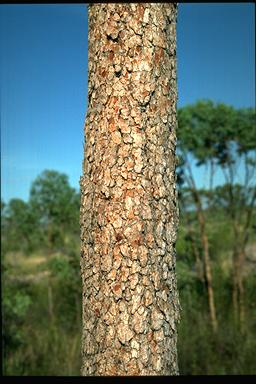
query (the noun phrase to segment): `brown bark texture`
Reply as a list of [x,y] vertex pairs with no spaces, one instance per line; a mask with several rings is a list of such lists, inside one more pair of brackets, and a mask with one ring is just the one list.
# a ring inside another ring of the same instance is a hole
[[176,83],[176,5],[171,3],[129,3],[111,4],[93,4],[89,8],[89,100],[85,128],[86,139],[83,175],[80,182],[81,188],[81,265],[83,293],[82,375],[177,375],[178,371],[176,343],[177,339],[177,322],[179,318],[179,301],[176,283],[175,262],[175,247],[178,219],[175,166],[177,88]]

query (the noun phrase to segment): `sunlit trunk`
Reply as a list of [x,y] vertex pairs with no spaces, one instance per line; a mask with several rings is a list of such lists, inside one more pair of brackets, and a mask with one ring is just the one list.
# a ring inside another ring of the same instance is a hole
[[86,139],[83,175],[81,183],[81,266],[83,289],[82,375],[178,375],[177,354],[177,321],[179,317],[179,303],[176,283],[175,264],[175,247],[178,219],[175,167],[176,123],[176,5],[172,3],[122,3],[118,4],[104,3],[89,6],[89,99],[85,130]]
[[214,296],[214,292],[212,284],[212,275],[210,262],[209,251],[209,247],[208,238],[206,234],[205,227],[205,220],[201,212],[198,212],[198,215],[200,227],[201,241],[203,250],[204,268],[205,276],[205,280],[207,288],[208,298],[208,302],[210,315],[212,327],[214,332],[216,332],[218,327],[215,304]]

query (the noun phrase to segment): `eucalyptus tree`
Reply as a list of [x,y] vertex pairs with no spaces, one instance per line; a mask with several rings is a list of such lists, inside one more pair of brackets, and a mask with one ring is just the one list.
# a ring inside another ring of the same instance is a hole
[[[244,295],[243,272],[245,257],[245,248],[248,243],[255,205],[256,194],[255,183],[256,147],[256,135],[255,110],[251,108],[243,109],[238,109],[222,104],[215,104],[211,101],[200,101],[195,104],[179,109],[179,128],[178,132],[179,142],[179,152],[182,159],[180,166],[180,178],[188,188],[193,196],[200,229],[205,269],[205,278],[207,285],[210,314],[213,328],[217,330],[216,312],[215,308],[209,248],[209,241],[206,229],[206,209],[204,209],[205,201],[208,210],[219,204],[224,204],[228,216],[231,220],[231,225],[233,233],[233,301],[235,313],[239,315],[241,327],[243,327],[244,317]],[[191,164],[191,158],[196,159],[196,166],[204,166],[208,173],[208,189],[206,193],[200,193]],[[225,186],[213,189],[216,170],[223,171]]]
[[53,170],[44,170],[32,183],[30,191],[29,204],[38,220],[44,242],[47,246],[50,253],[56,244],[63,244],[67,233],[72,233],[74,227],[75,229],[79,221],[79,197],[75,189],[70,186],[67,175]]
[[39,228],[39,224],[35,213],[29,204],[21,199],[16,198],[9,200],[8,204],[0,205],[3,209],[1,216],[1,228],[2,230],[1,235],[3,242],[3,251],[22,251],[25,253],[29,253],[33,250],[39,245],[40,239]]
[[176,375],[178,371],[176,342],[177,338],[176,324],[179,317],[179,305],[175,269],[175,247],[178,219],[177,200],[175,178],[176,112],[177,89],[176,84],[176,20],[177,8],[175,3],[104,3],[89,5],[89,61],[88,108],[85,126],[85,145],[83,169],[81,180],[81,267],[83,290],[82,375]]
[[253,218],[255,214],[256,190],[256,118],[255,109],[251,108],[243,108],[235,111],[235,117],[227,132],[221,137],[222,145],[218,150],[216,157],[223,172],[226,184],[220,190],[225,203],[226,212],[231,221],[233,236],[233,302],[236,319],[238,319],[241,331],[245,332],[245,302],[244,275],[244,267],[246,255],[246,247],[252,232]]
[[[196,181],[191,163],[192,158],[196,159],[196,166],[208,165],[210,169],[210,176],[208,182],[210,192],[213,187],[213,178],[215,170],[214,154],[215,132],[212,128],[212,122],[214,118],[214,107],[212,101],[199,101],[194,105],[190,105],[180,109],[178,116],[179,125],[178,132],[178,144],[180,160],[180,168],[179,173],[181,182],[184,182],[193,200],[197,219],[199,226],[204,272],[204,278],[206,285],[210,318],[213,331],[216,332],[218,327],[215,299],[213,284],[212,270],[210,258],[208,234],[206,228],[206,218],[202,196]],[[197,265],[199,263],[197,255]]]

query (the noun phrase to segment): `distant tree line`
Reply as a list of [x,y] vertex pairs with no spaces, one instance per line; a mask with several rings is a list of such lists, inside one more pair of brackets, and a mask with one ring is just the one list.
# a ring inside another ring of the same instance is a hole
[[4,239],[4,251],[15,251],[19,250],[30,253],[36,249],[45,249],[50,252],[65,246],[65,243],[71,239],[75,235],[79,235],[79,217],[80,193],[70,186],[67,175],[51,170],[46,170],[39,175],[33,182],[31,188],[28,202],[18,199],[11,199],[8,204],[1,202],[2,232],[2,236]]

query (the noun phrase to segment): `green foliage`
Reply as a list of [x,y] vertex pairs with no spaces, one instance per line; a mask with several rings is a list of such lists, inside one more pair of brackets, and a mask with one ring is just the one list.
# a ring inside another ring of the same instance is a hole
[[55,277],[61,279],[65,279],[69,277],[70,271],[70,264],[69,266],[68,260],[65,256],[61,255],[61,256],[54,257],[49,260],[48,265],[49,270],[50,270]]
[[21,250],[25,252],[30,252],[39,245],[39,228],[37,218],[30,205],[20,199],[11,199],[9,204],[4,206],[4,210],[2,212],[2,235],[5,241],[4,242],[7,247],[5,251],[14,251]]
[[[79,257],[80,253],[79,234],[79,217],[80,195],[69,185],[67,176],[54,171],[44,171],[32,184],[30,198],[27,203],[19,199],[12,199],[7,204],[1,200],[1,236],[3,244],[2,250],[3,294],[2,310],[3,314],[3,340],[4,362],[3,367],[5,375],[79,375],[80,367],[81,289]],[[46,261],[32,268],[33,264],[38,258]],[[28,253],[30,255],[31,267],[28,271]]]
[[74,189],[70,187],[67,175],[54,171],[47,170],[40,174],[32,184],[30,194],[30,198],[29,203],[36,214],[40,222],[40,226],[44,237],[45,244],[50,250],[58,248],[63,244],[64,238],[66,232],[72,233],[78,233],[79,223],[79,213],[80,199],[79,195]]
[[[217,335],[213,335],[209,320],[206,302],[206,298],[194,276],[194,281],[188,288],[182,284],[183,274],[184,272],[178,263],[177,268],[179,287],[180,300],[182,308],[181,319],[178,330],[178,347],[179,365],[180,373],[184,375],[221,375],[234,374],[238,375],[255,374],[255,360],[254,353],[256,346],[255,334],[256,328],[255,320],[256,316],[256,311],[255,306],[247,313],[246,322],[246,334],[242,335],[238,332],[237,327],[232,315],[233,311],[230,302],[230,297],[229,276],[223,276],[221,270],[215,272],[214,276],[216,283],[217,301],[218,307],[219,329]],[[255,280],[252,276],[249,280],[247,291],[247,296],[248,300],[252,305],[253,299],[252,291],[256,289]]]
[[177,132],[178,142],[178,153],[181,159],[179,166],[183,169],[178,172],[181,174],[187,164],[189,154],[193,155],[197,162],[197,166],[213,164],[218,165],[224,168],[237,162],[243,154],[247,157],[246,161],[255,165],[255,159],[252,158],[252,151],[256,151],[256,120],[255,109],[251,108],[243,109],[235,109],[222,103],[216,104],[209,100],[204,100],[182,108],[178,112],[178,128]]
[[[3,290],[2,295],[2,303],[3,337],[4,369],[8,374],[9,368],[7,362],[11,357],[15,350],[26,348],[27,344],[26,336],[24,330],[27,315],[32,303],[31,298],[28,293],[26,287],[19,285],[15,285],[8,281],[8,276],[2,286]],[[23,365],[22,361],[17,362],[14,358],[14,365],[18,364],[17,370],[17,374],[23,374],[22,365]]]
[[63,247],[70,246],[79,233],[79,218],[80,194],[70,187],[67,176],[55,171],[45,171],[32,183],[29,201],[27,203],[19,199],[11,199],[8,204],[1,201],[1,235],[4,246],[1,252],[20,251],[28,254],[39,248],[50,250],[63,250]]
[[[79,207],[76,191],[70,187],[67,175],[54,171],[50,171],[46,170],[33,181],[30,192],[30,204],[37,212],[43,225],[48,225],[53,224],[67,226],[78,216],[74,214],[74,209]],[[77,209],[75,211],[77,214]]]
[[[19,270],[15,267],[7,267],[4,276],[4,287],[2,308],[3,314],[3,341],[4,363],[3,367],[5,375],[79,375],[80,369],[81,310],[81,288],[79,258],[79,254],[71,254],[47,256],[48,261],[44,263],[32,280],[27,282],[20,277],[21,281],[16,279],[19,275]],[[36,276],[46,272],[47,274],[37,281]]]
[[[204,164],[207,160],[213,159],[221,163],[243,152],[247,152],[256,149],[256,128],[255,109],[251,108],[237,110],[232,107],[221,103],[215,104],[209,100],[202,100],[193,105],[189,105],[183,108],[178,111],[178,120],[179,122],[177,135],[179,140],[179,148],[192,153],[200,164]],[[237,153],[230,151],[230,142],[236,142],[237,146]]]
[[234,124],[235,129],[234,130],[234,139],[238,144],[238,153],[240,154],[248,152],[256,149],[256,116],[254,108],[248,108],[244,109],[239,109],[237,112]]
[[217,155],[224,157],[228,151],[228,142],[231,138],[232,128],[234,126],[235,116],[235,110],[231,107],[221,104],[215,104],[211,101],[198,101],[195,105],[191,105],[183,108],[178,111],[178,116],[179,126],[178,130],[179,146],[181,150],[191,152],[198,161],[198,165],[204,164],[211,159],[216,158]]

